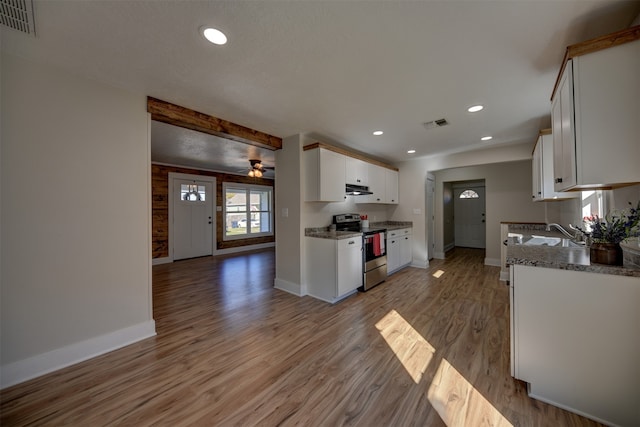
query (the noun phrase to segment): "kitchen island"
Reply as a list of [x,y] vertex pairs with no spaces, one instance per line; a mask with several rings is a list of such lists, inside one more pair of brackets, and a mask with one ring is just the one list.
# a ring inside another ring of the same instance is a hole
[[[511,330],[511,370],[514,377],[527,382],[530,396],[610,425],[632,426],[640,425],[638,390],[640,386],[640,339],[638,332],[640,325],[640,269],[590,263],[588,248],[578,245],[554,246],[544,245],[544,238],[554,236],[540,236],[537,230],[520,238],[516,232],[506,242],[506,259],[510,272]],[[533,244],[527,245],[534,234],[541,238]]]

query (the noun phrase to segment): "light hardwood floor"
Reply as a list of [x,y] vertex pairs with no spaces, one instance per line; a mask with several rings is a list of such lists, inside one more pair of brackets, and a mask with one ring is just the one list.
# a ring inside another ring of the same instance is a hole
[[499,268],[483,266],[484,250],[454,249],[445,260],[433,260],[429,269],[407,268],[389,277],[382,285],[333,305],[307,297],[301,298],[274,289],[274,252],[269,250],[243,255],[189,260],[153,267],[154,314],[158,336],[2,391],[0,425],[63,425],[84,426],[129,425],[275,426],[280,425],[334,426],[341,425],[378,426],[596,426],[600,424],[527,397],[524,384],[509,377],[509,311],[507,286],[498,280]]

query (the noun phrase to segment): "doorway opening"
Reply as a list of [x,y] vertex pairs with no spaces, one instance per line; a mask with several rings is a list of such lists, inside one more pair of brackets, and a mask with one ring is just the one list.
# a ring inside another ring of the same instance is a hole
[[486,249],[486,193],[484,180],[448,182],[443,183],[444,187],[443,214],[444,219],[443,240],[444,252],[457,247]]

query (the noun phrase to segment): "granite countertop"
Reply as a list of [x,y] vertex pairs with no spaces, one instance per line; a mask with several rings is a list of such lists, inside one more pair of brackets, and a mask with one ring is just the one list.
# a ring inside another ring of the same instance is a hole
[[[305,228],[305,236],[310,237],[339,240],[351,238],[357,236],[362,236],[362,231],[357,232],[353,231],[331,231],[326,227],[312,227],[310,228]],[[374,231],[377,229],[396,230],[394,229],[412,228],[412,221],[386,221],[384,222],[371,222],[369,228],[362,230],[365,231]]]
[[[522,243],[516,238],[508,238],[507,243],[507,252],[506,261],[507,265],[514,264],[557,269],[636,277],[640,277],[640,269],[632,268],[625,266],[614,266],[590,263],[589,249],[585,246],[577,247],[571,247],[536,245],[527,245]],[[564,237],[553,232],[544,232],[544,228],[540,229],[538,225],[517,224],[519,225],[510,225],[509,232],[522,234],[526,236],[533,234],[554,237]],[[527,241],[526,237],[521,241]]]
[[305,236],[310,237],[339,240],[355,237],[361,237],[363,232],[345,231],[332,231],[328,230],[328,227],[320,227],[318,228],[305,228]]

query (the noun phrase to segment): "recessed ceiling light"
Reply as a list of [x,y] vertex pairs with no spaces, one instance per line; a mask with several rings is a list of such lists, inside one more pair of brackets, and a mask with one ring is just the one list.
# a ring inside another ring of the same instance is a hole
[[383,134],[385,132],[378,130],[376,131],[375,132],[374,130],[373,135],[379,136]]
[[226,35],[219,30],[214,28],[207,27],[203,27],[201,30],[204,37],[210,42],[217,45],[223,45],[227,43],[227,39]]
[[411,149],[406,152],[409,154],[414,154],[416,151],[417,150]]
[[482,137],[481,140],[483,141],[487,141],[492,139],[492,136],[484,136],[486,137]]
[[476,112],[481,111],[484,107],[481,105],[476,105],[468,108],[468,112]]

